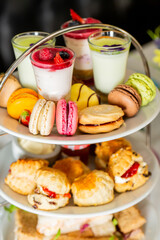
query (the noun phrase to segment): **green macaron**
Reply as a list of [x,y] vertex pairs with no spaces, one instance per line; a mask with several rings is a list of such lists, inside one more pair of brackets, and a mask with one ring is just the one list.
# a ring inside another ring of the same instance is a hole
[[152,80],[147,76],[143,74],[139,73],[133,73],[129,78],[126,84],[132,87],[137,90],[138,93],[140,94],[141,98],[142,101],[141,106],[145,106],[146,105],[154,99],[156,95],[156,88]]

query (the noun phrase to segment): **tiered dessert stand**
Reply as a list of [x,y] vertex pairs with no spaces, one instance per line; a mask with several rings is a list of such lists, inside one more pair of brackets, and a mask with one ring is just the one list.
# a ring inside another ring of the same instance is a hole
[[[149,171],[152,173],[149,180],[141,187],[133,191],[115,195],[115,199],[111,202],[105,205],[89,207],[81,207],[75,206],[71,200],[69,205],[54,211],[43,211],[32,208],[29,204],[26,197],[18,194],[14,192],[4,183],[4,179],[8,172],[10,164],[14,160],[10,153],[10,143],[5,147],[1,153],[0,158],[0,195],[8,202],[20,208],[30,212],[42,215],[59,217],[64,218],[72,218],[89,217],[108,214],[117,212],[136,204],[145,198],[150,194],[157,182],[159,177],[159,165],[157,159],[150,149],[150,127],[149,125],[158,114],[160,110],[160,95],[158,89],[154,100],[146,106],[142,107],[136,116],[132,118],[125,119],[125,124],[121,127],[113,132],[93,135],[89,134],[83,134],[79,131],[73,136],[65,136],[59,135],[55,128],[49,136],[45,137],[38,135],[35,136],[29,133],[28,128],[20,124],[15,120],[9,117],[6,109],[0,108],[0,129],[14,136],[30,140],[39,142],[64,145],[65,144],[69,145],[90,144],[111,140],[129,135],[145,127],[146,127],[146,145],[140,142],[132,136],[128,138],[132,145],[134,150],[141,154],[149,166]],[[54,37],[57,37],[67,32],[80,29],[93,28],[99,28],[109,30],[113,29],[124,33],[130,36],[133,44],[136,48],[141,56],[143,62],[145,73],[146,75],[150,76],[148,64],[146,59],[143,53],[142,48],[135,38],[125,31],[117,27],[105,24],[87,24],[67,28],[55,32],[40,41],[30,48],[15,61],[7,71],[0,86],[0,89],[7,78],[17,67],[19,63],[37,47],[47,41]]]

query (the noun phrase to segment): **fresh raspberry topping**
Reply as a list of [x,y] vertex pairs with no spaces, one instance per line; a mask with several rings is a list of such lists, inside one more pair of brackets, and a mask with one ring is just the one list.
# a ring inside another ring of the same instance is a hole
[[85,24],[85,20],[78,15],[73,9],[70,9],[70,14],[72,18],[73,21],[77,21],[82,24]]
[[57,52],[55,57],[54,58],[54,63],[56,64],[60,64],[64,62],[64,61],[60,55],[59,52]]
[[42,60],[47,61],[48,60],[52,60],[54,57],[53,53],[49,50],[51,49],[45,48],[44,48],[40,50],[39,53],[39,59]]
[[89,17],[85,20],[86,25],[88,22],[88,24],[91,23],[100,23],[100,21],[96,19]]

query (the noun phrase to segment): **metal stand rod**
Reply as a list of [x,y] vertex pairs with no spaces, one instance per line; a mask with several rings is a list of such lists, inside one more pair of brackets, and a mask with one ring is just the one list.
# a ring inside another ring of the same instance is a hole
[[[108,30],[116,30],[125,34],[131,38],[132,42],[132,43],[139,53],[143,62],[145,73],[149,78],[150,76],[150,72],[147,60],[143,52],[143,50],[141,46],[137,40],[130,34],[124,30],[118,27],[112,25],[106,24],[97,23],[93,24],[89,24],[74,26],[59,30],[52,33],[46,37],[42,39],[36,43],[31,47],[24,52],[20,57],[16,59],[13,63],[8,69],[4,75],[0,84],[0,90],[1,90],[6,80],[14,71],[21,62],[35,49],[51,39],[55,37],[55,38],[64,34],[70,32],[81,29],[83,29],[94,28],[92,29],[98,28]],[[148,124],[146,134],[146,141],[148,146],[150,146],[150,127]]]

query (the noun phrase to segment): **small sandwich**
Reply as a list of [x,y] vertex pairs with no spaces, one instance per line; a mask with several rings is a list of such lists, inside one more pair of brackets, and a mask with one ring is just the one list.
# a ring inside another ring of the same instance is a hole
[[67,157],[69,158],[65,158],[57,161],[56,162],[53,166],[54,169],[58,169],[66,174],[71,183],[73,182],[75,178],[79,177],[84,174],[90,172],[90,169],[81,161],[77,159],[71,157]]
[[85,108],[79,112],[79,129],[83,132],[92,134],[101,133],[110,132],[115,129],[119,128],[123,123],[124,121],[122,117],[123,117],[124,113],[122,109],[120,107],[112,105],[104,104],[103,105],[99,105]]
[[117,139],[105,142],[99,143],[96,144],[95,153],[96,154],[95,163],[97,169],[106,170],[106,169],[108,166],[108,161],[110,156],[121,148],[131,147],[131,145],[129,141],[124,138],[120,138],[118,139]]
[[68,204],[69,203],[69,199],[71,196],[69,192],[70,192],[70,183],[66,175],[61,171],[60,170],[47,167],[45,167],[40,169],[36,172],[35,179],[37,186],[33,193],[29,195],[28,196],[28,200],[30,204],[31,204],[33,208],[43,210],[55,210]]
[[142,216],[141,216],[140,212],[136,206],[133,206],[120,212],[115,213],[114,216],[116,218],[120,232],[122,233],[123,239],[128,240],[140,240],[144,239],[144,234],[141,228],[146,222],[146,219]]
[[54,217],[48,217],[34,214],[24,211],[20,209],[16,210],[15,219],[15,234],[18,240],[43,240],[47,238],[49,240],[54,240],[56,235],[58,233],[58,240],[73,240],[77,239],[82,240],[109,240],[113,239],[116,240],[120,239],[131,240],[140,240],[144,239],[144,234],[141,228],[146,222],[146,219],[142,216],[137,208],[133,206],[127,209],[117,213],[102,216],[98,216],[90,218],[66,219],[62,219]]
[[5,179],[5,183],[14,191],[18,193],[23,195],[27,195],[31,193],[36,187],[35,178],[34,180],[35,176],[37,170],[43,167],[47,167],[49,164],[50,163],[46,160],[38,159],[20,159],[15,162],[13,162],[10,166],[9,172]]
[[108,173],[98,170],[93,170],[93,171],[87,174],[85,174],[76,179],[75,180],[72,185],[71,188],[73,196],[74,204],[78,205],[79,206],[95,206],[104,204],[108,203],[112,201],[114,197],[114,183],[112,179],[109,175]]
[[150,173],[149,171],[148,173],[148,167],[147,163],[143,161],[143,159],[141,155],[133,151],[129,148],[130,149],[124,149],[122,148],[119,150],[114,154],[112,154],[109,160],[108,167],[108,171],[110,175],[114,180],[115,184],[115,190],[118,192],[123,192],[136,189],[141,186],[149,179]]

